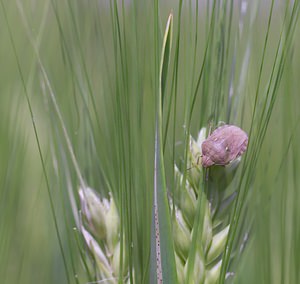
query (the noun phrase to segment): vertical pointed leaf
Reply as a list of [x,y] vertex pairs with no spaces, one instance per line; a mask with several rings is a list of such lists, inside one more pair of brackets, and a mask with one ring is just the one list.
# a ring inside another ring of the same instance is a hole
[[177,283],[177,278],[173,242],[171,231],[171,221],[169,208],[168,204],[166,184],[164,168],[164,164],[162,144],[162,107],[170,55],[172,35],[172,23],[173,17],[170,13],[166,27],[163,43],[161,57],[159,79],[159,88],[157,96],[156,121],[155,146],[155,158],[154,181],[154,189],[151,237],[151,251],[150,274],[150,283]]

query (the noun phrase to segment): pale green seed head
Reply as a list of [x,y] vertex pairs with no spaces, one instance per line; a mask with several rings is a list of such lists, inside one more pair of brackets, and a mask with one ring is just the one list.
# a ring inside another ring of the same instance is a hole
[[[119,276],[120,268],[120,263],[121,249],[120,242],[118,242],[115,247],[113,253],[111,262],[113,273],[114,271],[114,276],[118,277]],[[124,278],[128,273],[128,262],[124,249],[125,246],[123,244],[123,250],[122,254],[123,258],[123,270]]]
[[182,259],[186,260],[188,256],[189,251],[191,242],[191,234],[189,229],[184,219],[183,218],[181,211],[176,208],[175,209],[175,213],[173,223],[173,231],[175,248],[178,254]]
[[214,284],[218,283],[219,278],[220,276],[222,260],[219,261],[219,262],[210,269],[206,271],[206,275],[205,282],[203,283],[208,284]]
[[193,140],[195,139],[191,136],[190,137],[188,159],[188,167],[189,171],[188,173],[188,177],[192,184],[197,185],[198,185],[201,178],[202,172],[201,160],[202,156],[202,144],[206,137],[206,128],[204,127],[199,131],[198,135],[197,140]]
[[118,213],[113,197],[111,196],[110,198],[109,209],[107,213],[105,218],[106,230],[107,234],[106,236],[107,242],[107,246],[110,253],[114,253],[113,252],[115,248],[118,243],[119,238],[119,234],[120,222]]
[[[192,278],[190,283],[203,283],[206,277],[205,264],[203,257],[201,256],[199,252],[197,252],[195,258],[193,273]],[[187,261],[184,268],[185,278],[186,279],[187,277],[188,263]]]
[[207,250],[212,241],[212,222],[210,208],[209,202],[207,202],[206,207],[205,214],[203,222],[202,242],[202,245],[205,251]]
[[88,247],[95,259],[99,272],[108,278],[112,277],[112,270],[111,266],[107,257],[97,242],[89,232],[82,226],[81,227],[81,232]]
[[226,227],[221,231],[215,235],[214,236],[212,240],[211,246],[208,253],[207,258],[207,263],[210,263],[215,259],[224,251],[228,235],[229,229],[229,225]]
[[193,224],[196,211],[196,202],[197,204],[195,193],[193,189],[190,185],[188,181],[186,181],[186,184],[183,188],[182,184],[183,176],[176,166],[175,164],[175,171],[176,187],[178,191],[180,191],[178,203],[182,212],[184,218],[188,224],[190,228],[191,228]]
[[179,256],[178,256],[176,252],[175,253],[175,258],[177,274],[178,279],[178,283],[184,283],[185,279],[184,268],[184,264]]
[[80,188],[79,193],[80,200],[82,213],[87,223],[89,229],[97,238],[102,240],[106,238],[107,232],[105,219],[107,214],[108,208],[104,205],[107,204],[107,200],[102,201],[93,189],[88,187],[84,189]]

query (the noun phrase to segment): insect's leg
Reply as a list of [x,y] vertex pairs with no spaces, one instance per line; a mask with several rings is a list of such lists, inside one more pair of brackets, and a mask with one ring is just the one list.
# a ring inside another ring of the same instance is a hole
[[199,161],[201,156],[199,156],[198,155],[196,164],[199,165]]
[[192,165],[192,166],[187,169],[187,170],[191,170],[191,169],[195,168],[195,167],[200,165],[200,158],[202,158],[202,154],[198,153],[196,154],[198,154],[197,157],[196,163]]

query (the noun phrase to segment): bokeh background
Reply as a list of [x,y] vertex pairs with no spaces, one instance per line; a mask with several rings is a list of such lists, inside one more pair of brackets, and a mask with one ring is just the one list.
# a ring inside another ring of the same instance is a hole
[[[156,61],[154,49],[154,7],[152,1],[44,0],[25,0],[21,1],[1,0],[0,11],[0,266],[0,283],[86,283],[87,279],[81,254],[85,255],[73,216],[74,205],[70,202],[70,187],[76,192],[78,183],[61,125],[50,98],[50,94],[41,66],[45,69],[85,180],[103,195],[107,194],[106,182],[117,187],[118,157],[115,150],[116,132],[116,99],[124,93],[128,94],[131,117],[130,125],[135,133],[133,144],[137,146],[131,171],[144,177],[135,182],[151,191],[153,172],[154,116],[154,71]],[[210,52],[192,119],[191,134],[196,136],[201,126],[206,125],[211,118],[209,98],[220,91],[218,119],[241,125],[248,132],[253,118],[253,109],[262,59],[264,63],[258,94],[258,112],[266,100],[272,112],[261,147],[247,201],[247,227],[251,228],[247,246],[237,267],[235,283],[300,283],[300,253],[299,164],[300,118],[299,114],[300,64],[300,24],[295,25],[292,38],[287,49],[284,70],[280,76],[276,99],[270,103],[265,96],[273,66],[280,36],[287,35],[292,28],[284,24],[285,17],[297,19],[299,11],[291,17],[293,1],[275,1],[269,30],[268,21],[272,1],[261,1],[216,1],[218,7],[215,25],[214,43]],[[176,159],[180,162],[186,112],[185,97],[193,91],[202,63],[209,32],[213,1],[190,1],[182,3],[177,86],[178,98],[176,115],[171,114],[171,120],[175,121]],[[178,31],[179,1],[159,1],[159,26],[162,33],[169,13],[174,12],[174,47]],[[143,200],[141,205],[150,212],[151,204],[146,205],[149,195],[141,194],[137,198]],[[166,150],[166,169],[172,169],[171,150]],[[224,74],[217,74],[219,61],[224,56]],[[227,97],[232,89],[234,93],[230,115]],[[140,253],[145,264],[148,256],[147,247]],[[123,71],[119,62],[122,52],[126,61]],[[119,24],[114,13],[114,4],[120,13]],[[121,36],[116,35],[116,25],[120,25]],[[264,57],[263,52],[267,32],[268,40]],[[174,48],[170,68],[174,68]],[[43,161],[39,155],[38,138]],[[233,9],[225,9],[231,2]],[[171,83],[166,88],[171,93]],[[254,120],[254,127],[260,123]],[[49,182],[47,187],[45,173]]]

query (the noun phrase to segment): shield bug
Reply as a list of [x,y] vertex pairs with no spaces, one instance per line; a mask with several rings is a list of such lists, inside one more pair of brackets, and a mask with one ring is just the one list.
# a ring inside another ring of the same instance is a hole
[[243,130],[236,126],[232,125],[223,125],[214,130],[208,138],[202,143],[202,167],[209,167],[213,165],[226,165],[240,156],[246,151],[248,142],[248,136]]

